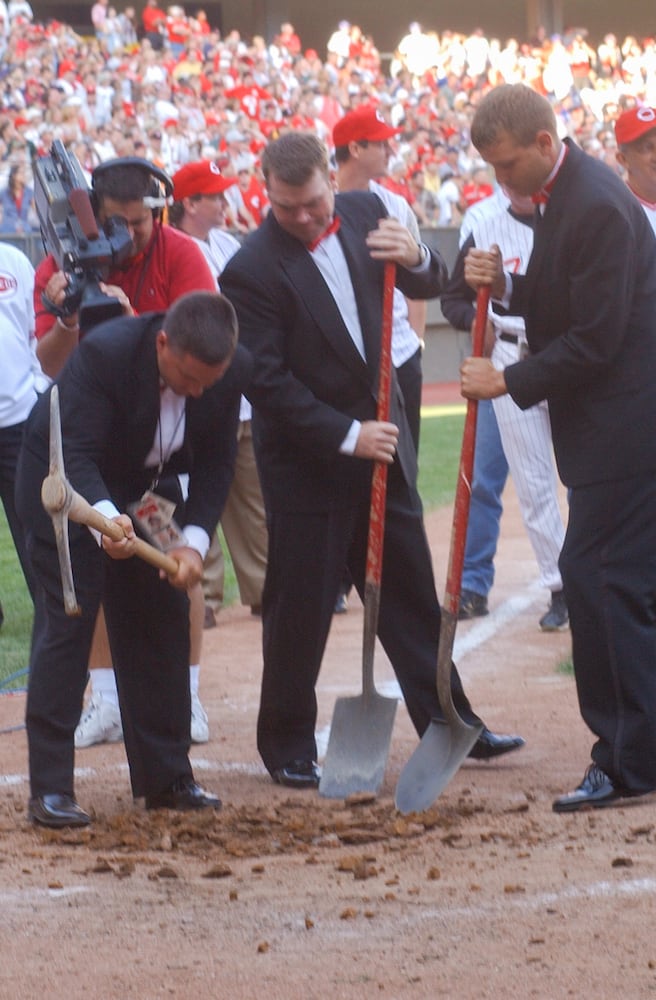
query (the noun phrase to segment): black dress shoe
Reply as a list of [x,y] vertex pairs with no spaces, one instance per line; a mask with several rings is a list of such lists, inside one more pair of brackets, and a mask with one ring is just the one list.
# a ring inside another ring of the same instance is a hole
[[184,777],[178,779],[166,790],[156,795],[146,796],[145,803],[147,810],[166,808],[181,811],[204,809],[208,808],[219,810],[223,807],[220,799],[205,790],[190,777]]
[[32,823],[55,829],[69,827],[81,827],[88,826],[91,822],[91,818],[85,811],[81,809],[72,796],[65,794],[47,794],[40,796],[32,797],[28,804],[28,817]]
[[539,626],[542,631],[546,632],[563,631],[569,627],[569,621],[568,610],[563,589],[552,592],[550,606],[546,613],[539,619]]
[[293,788],[301,789],[318,788],[320,779],[320,771],[318,765],[312,760],[293,760],[282,767],[274,770],[272,774],[273,781],[278,784]]
[[484,728],[468,755],[471,758],[481,760],[488,760],[502,755],[508,753],[521,747],[525,744],[525,740],[519,736],[494,734],[486,728]]
[[552,807],[555,812],[572,812],[584,809],[601,808],[612,806],[622,799],[633,798],[649,794],[649,791],[641,792],[635,792],[616,784],[597,764],[593,763],[587,769],[581,782],[576,789],[554,800]]

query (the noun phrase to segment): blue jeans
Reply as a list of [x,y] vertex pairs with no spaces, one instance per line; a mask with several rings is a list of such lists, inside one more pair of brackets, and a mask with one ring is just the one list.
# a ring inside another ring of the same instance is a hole
[[503,449],[491,400],[478,401],[473,483],[465,550],[462,589],[487,597],[494,581],[494,561],[500,529],[500,519],[503,508],[501,498],[508,474],[508,466]]

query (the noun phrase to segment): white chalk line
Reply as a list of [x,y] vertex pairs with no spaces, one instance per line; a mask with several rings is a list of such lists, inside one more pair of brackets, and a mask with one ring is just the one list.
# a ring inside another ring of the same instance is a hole
[[[193,753],[190,757],[194,771],[214,772],[218,774],[241,774],[253,776],[266,775],[266,770],[262,764],[257,762],[224,762],[214,761],[204,758],[194,758]],[[88,767],[75,767],[74,776],[76,780],[82,778],[93,778],[110,773],[122,773],[128,775],[128,767],[126,762],[114,764],[105,764],[99,769]],[[29,782],[28,774],[14,774],[0,775],[0,786],[22,786]]]
[[526,911],[531,911],[579,900],[591,902],[601,898],[610,899],[622,897],[656,896],[656,878],[642,878],[615,882],[603,881],[577,886],[569,886],[561,891],[516,895],[511,898],[505,893],[502,900],[482,904],[478,906],[454,907],[449,906],[424,909],[414,915],[404,916],[404,924],[421,923],[427,920],[441,919],[451,921],[455,918],[462,918],[468,920],[485,918],[502,912],[507,913],[509,907]]
[[[468,921],[485,919],[502,912],[507,914],[509,907],[527,912],[578,901],[593,902],[599,899],[633,898],[656,896],[656,878],[642,878],[613,882],[603,881],[577,886],[569,886],[558,892],[539,892],[510,898],[505,894],[503,900],[473,906],[422,907],[404,915],[403,921],[405,932],[412,926],[439,920],[452,923],[456,918]],[[0,906],[7,909],[10,904],[32,904],[46,900],[66,899],[71,896],[97,891],[95,886],[80,884],[59,888],[0,891]]]

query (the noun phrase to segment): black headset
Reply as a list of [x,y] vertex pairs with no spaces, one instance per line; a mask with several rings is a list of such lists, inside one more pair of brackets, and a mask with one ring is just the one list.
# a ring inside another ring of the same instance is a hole
[[[95,211],[98,197],[94,197],[97,179],[109,170],[118,167],[136,167],[148,173],[152,179],[151,187],[144,200],[145,204],[152,209],[154,219],[159,218],[162,209],[173,195],[173,181],[166,171],[144,158],[131,156],[109,159],[100,164],[93,170],[91,179],[92,199]],[[165,194],[162,197],[162,186]]]

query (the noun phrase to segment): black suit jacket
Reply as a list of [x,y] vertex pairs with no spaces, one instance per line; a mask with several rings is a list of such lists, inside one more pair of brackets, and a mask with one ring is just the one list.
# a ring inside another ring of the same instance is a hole
[[543,217],[536,223],[534,247],[526,275],[514,276],[510,311],[524,316],[531,357],[505,369],[506,384],[514,400],[523,408],[548,399],[555,451],[561,479],[570,487],[626,478],[656,469],[656,240],[641,205],[609,168],[568,142],[569,148]]
[[[376,195],[353,191],[336,197],[336,213],[342,222],[338,235],[352,279],[367,356],[366,363],[355,347],[327,285],[305,247],[277,224],[272,212],[232,259],[222,273],[221,288],[235,306],[240,324],[240,336],[254,357],[253,379],[247,393],[254,407],[254,429],[262,486],[268,508],[282,510],[327,510],[350,502],[370,477],[371,463],[338,453],[354,418],[363,421],[375,419],[382,319],[383,264],[371,259],[364,237],[386,213]],[[429,269],[420,275],[397,267],[397,286],[412,299],[438,296],[447,274],[442,259],[432,253]],[[394,385],[390,417],[400,428],[398,460],[406,480],[413,485],[416,477],[416,457],[400,391]]]
[[[98,326],[82,340],[58,378],[66,476],[74,489],[92,504],[109,497],[123,512],[128,502],[138,499],[150,483],[153,473],[144,464],[155,438],[160,409],[160,387],[155,341],[165,313],[151,313],[138,318],[119,318]],[[234,469],[240,395],[249,380],[250,356],[240,347],[225,376],[197,398],[186,399],[184,446],[172,455],[162,474],[189,472],[189,494],[181,521],[202,527],[211,536],[216,527],[226,499]],[[34,528],[43,537],[52,537],[51,525],[38,500],[34,479],[47,474],[48,456],[50,390],[36,404],[28,421],[24,442],[25,453],[17,495]]]

